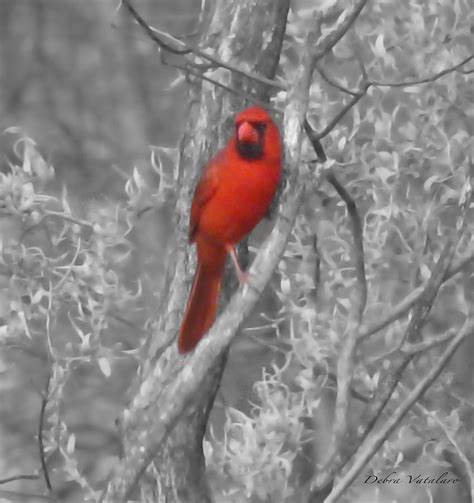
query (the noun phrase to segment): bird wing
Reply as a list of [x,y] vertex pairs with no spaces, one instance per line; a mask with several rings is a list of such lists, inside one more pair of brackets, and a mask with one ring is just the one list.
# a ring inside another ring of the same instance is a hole
[[217,190],[218,186],[219,172],[222,167],[221,164],[221,154],[212,159],[204,170],[196,186],[191,207],[191,213],[189,235],[189,241],[192,243],[195,239],[199,224],[202,212]]

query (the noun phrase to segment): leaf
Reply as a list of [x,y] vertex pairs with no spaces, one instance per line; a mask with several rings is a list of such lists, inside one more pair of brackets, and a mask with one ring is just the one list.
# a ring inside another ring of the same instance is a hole
[[391,177],[395,175],[396,175],[396,173],[390,169],[383,167],[379,167],[377,168],[376,169],[376,174],[381,180],[384,185],[387,185],[387,180]]
[[439,181],[438,179],[438,175],[433,175],[426,180],[423,186],[423,189],[427,192],[429,192],[431,187],[433,183]]
[[422,278],[424,282],[426,282],[430,279],[431,275],[431,271],[430,270],[426,264],[421,264],[419,269],[421,278]]
[[98,364],[100,369],[106,378],[111,376],[111,368],[109,359],[105,357],[100,357],[98,360]]
[[288,277],[282,277],[280,285],[281,291],[284,295],[289,296],[291,292],[291,285],[290,281]]
[[76,439],[75,434],[72,433],[69,437],[67,443],[66,448],[66,452],[70,455],[72,455],[74,453],[75,449],[75,445]]
[[373,51],[376,56],[380,58],[385,59],[387,55],[387,52],[384,45],[384,36],[383,34],[379,34],[376,39],[375,44],[373,48]]
[[24,139],[23,170],[27,173],[36,175],[41,181],[45,182],[51,180],[54,176],[54,169],[50,166],[47,163],[37,149],[35,143],[28,139]]

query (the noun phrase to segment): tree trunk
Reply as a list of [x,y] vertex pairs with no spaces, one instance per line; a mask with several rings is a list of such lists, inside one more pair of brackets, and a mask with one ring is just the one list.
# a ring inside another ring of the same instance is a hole
[[[124,457],[133,458],[134,444],[153,417],[153,403],[139,403],[147,393],[141,393],[140,387],[152,373],[157,396],[160,389],[176,375],[187,361],[175,351],[176,336],[193,271],[190,260],[193,253],[186,242],[190,202],[195,178],[210,157],[232,133],[233,115],[247,104],[242,98],[206,82],[196,81],[189,91],[189,117],[181,142],[180,159],[176,177],[179,194],[175,209],[176,221],[175,243],[170,247],[168,275],[163,285],[157,331],[147,345],[141,369],[135,386],[129,415],[125,411],[122,434]],[[170,432],[165,444],[141,479],[136,490],[143,502],[204,503],[213,501],[205,476],[205,461],[202,448],[207,422],[226,362],[226,354],[209,372],[199,391],[188,405],[183,416]],[[200,47],[231,64],[268,78],[273,78],[277,70],[290,0],[224,0],[218,3]],[[251,93],[261,100],[267,100],[272,90],[263,84],[259,84],[223,69],[216,69],[206,75],[243,93]]]

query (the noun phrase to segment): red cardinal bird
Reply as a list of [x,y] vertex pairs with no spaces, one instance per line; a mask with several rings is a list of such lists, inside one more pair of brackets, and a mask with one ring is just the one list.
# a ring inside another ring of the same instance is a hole
[[281,140],[278,128],[267,111],[260,107],[254,106],[239,113],[235,120],[235,133],[228,143],[207,165],[196,187],[191,208],[189,239],[191,243],[195,242],[197,247],[197,269],[179,334],[178,347],[180,354],[193,350],[203,336],[213,324],[216,316],[220,287],[227,254],[229,252],[236,268],[239,281],[244,283],[246,275],[239,266],[235,249],[235,245],[253,230],[266,213],[273,199],[281,177],[282,161]]

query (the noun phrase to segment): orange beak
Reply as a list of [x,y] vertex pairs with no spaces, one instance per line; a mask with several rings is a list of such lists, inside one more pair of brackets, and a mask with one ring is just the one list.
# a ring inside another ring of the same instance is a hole
[[248,122],[243,122],[238,126],[237,133],[237,138],[239,142],[250,143],[258,143],[259,139],[258,133],[253,125]]

